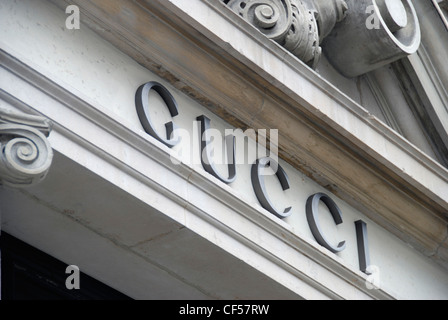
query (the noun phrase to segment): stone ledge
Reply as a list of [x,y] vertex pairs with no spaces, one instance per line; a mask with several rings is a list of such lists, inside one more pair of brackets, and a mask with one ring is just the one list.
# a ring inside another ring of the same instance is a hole
[[[284,159],[376,222],[425,254],[448,267],[442,245],[447,236],[447,190],[448,172],[371,115],[274,43],[265,41],[259,33],[250,33],[239,25],[244,22],[226,15],[216,6],[204,1],[195,2],[187,11],[179,1],[139,1],[135,3],[116,0],[91,3],[76,1],[92,29],[143,65],[207,107],[233,125],[242,128],[279,128],[280,156]],[[223,30],[207,31],[209,15],[200,12],[196,6],[221,19],[230,30],[224,30],[229,36],[225,39],[221,38]],[[269,73],[277,69],[283,79]]]
[[[13,92],[18,108],[28,110],[29,97],[40,101],[39,111],[49,116],[54,124],[53,143],[57,151],[116,185],[143,202],[157,210],[164,211],[171,219],[186,226],[221,247],[223,242],[208,236],[220,233],[241,243],[247,250],[263,259],[258,265],[268,265],[272,263],[284,276],[279,277],[278,271],[269,275],[276,279],[281,279],[286,287],[292,286],[293,282],[301,283],[295,287],[301,289],[307,298],[357,299],[361,298],[393,299],[395,294],[384,290],[367,290],[364,284],[367,275],[350,267],[316,243],[310,242],[296,235],[288,224],[277,221],[268,211],[264,214],[255,206],[239,198],[229,186],[219,183],[207,173],[193,170],[186,164],[176,165],[169,161],[170,154],[165,146],[154,139],[148,139],[147,135],[127,127],[111,114],[104,113],[72,93],[60,87],[34,70],[11,57],[3,55],[4,60],[12,73],[4,79],[11,80],[10,76],[20,78],[23,87]],[[264,233],[268,247],[262,246],[250,236],[253,232],[241,227],[247,225]],[[227,251],[244,260],[244,253],[231,242],[225,242]],[[308,261],[322,270],[318,279],[309,274],[309,267],[302,267]],[[129,151],[128,155],[134,159],[133,166],[128,165],[119,150],[124,148]],[[90,136],[81,128],[95,127],[96,137]],[[207,194],[210,200],[206,204],[198,194]],[[189,185],[189,192],[179,186]],[[302,284],[310,287],[313,291],[305,290]],[[282,245],[282,250],[275,250],[277,244]],[[214,228],[217,233],[209,233],[210,228]],[[28,96],[20,93],[27,92]]]

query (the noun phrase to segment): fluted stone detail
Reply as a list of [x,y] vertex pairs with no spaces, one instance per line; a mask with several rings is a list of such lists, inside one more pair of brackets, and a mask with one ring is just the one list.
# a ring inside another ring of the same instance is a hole
[[23,187],[33,185],[44,179],[52,163],[53,153],[52,149],[47,139],[51,130],[51,122],[43,117],[24,114],[13,113],[4,109],[0,108],[0,184],[15,187]]

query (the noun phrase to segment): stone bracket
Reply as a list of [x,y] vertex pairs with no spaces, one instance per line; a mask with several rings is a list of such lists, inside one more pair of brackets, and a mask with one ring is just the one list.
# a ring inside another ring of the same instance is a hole
[[44,179],[51,165],[53,154],[52,149],[47,139],[51,130],[51,122],[44,117],[17,113],[13,113],[3,108],[0,108],[0,184],[15,187],[23,187],[33,185]]
[[275,41],[309,66],[315,69],[323,52],[335,69],[343,75],[350,78],[364,74],[407,56],[416,52],[420,44],[420,31],[418,19],[411,0],[221,0],[221,2],[256,28],[268,38]]
[[311,67],[316,68],[320,58],[322,51],[320,44],[325,36],[331,31],[337,22],[343,20],[348,7],[345,0],[250,0],[220,0],[232,10],[253,25],[270,39],[275,41]]

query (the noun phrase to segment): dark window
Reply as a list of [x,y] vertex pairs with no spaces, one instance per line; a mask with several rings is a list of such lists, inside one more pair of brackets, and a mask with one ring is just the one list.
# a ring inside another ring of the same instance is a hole
[[0,238],[1,258],[1,298],[4,300],[126,300],[130,298],[87,275],[81,272],[79,276],[80,282],[80,288],[68,290],[66,286],[66,280],[71,274],[64,273],[68,265],[21,241],[2,231]]

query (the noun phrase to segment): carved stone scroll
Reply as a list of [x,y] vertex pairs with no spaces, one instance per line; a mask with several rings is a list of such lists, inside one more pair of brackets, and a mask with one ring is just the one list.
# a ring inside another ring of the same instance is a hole
[[[378,68],[416,52],[420,43],[420,32],[418,20],[411,0],[220,0],[227,6],[258,29],[270,39],[275,41],[315,70],[323,50],[331,65],[343,75],[347,77],[354,77]],[[438,0],[440,5],[446,4],[446,0]]]
[[15,114],[0,108],[0,184],[15,187],[23,187],[33,185],[44,179],[50,167],[53,156],[53,152],[47,138],[51,130],[51,122],[43,117],[23,114]]
[[341,21],[345,16],[347,6],[344,0],[221,0],[231,9],[253,25],[270,39],[275,41],[307,64],[314,68],[316,67],[322,52],[320,45],[323,39],[333,28],[336,22]]
[[230,8],[250,23],[256,27],[269,38],[275,41],[280,42],[284,41],[285,37],[290,29],[292,21],[292,13],[290,1],[286,0],[231,0],[226,2]]
[[349,9],[346,17],[343,22],[337,24],[322,45],[324,52],[330,63],[343,75],[350,78],[364,74],[391,63],[416,52],[420,45],[421,39],[419,20],[411,0],[345,0]]

